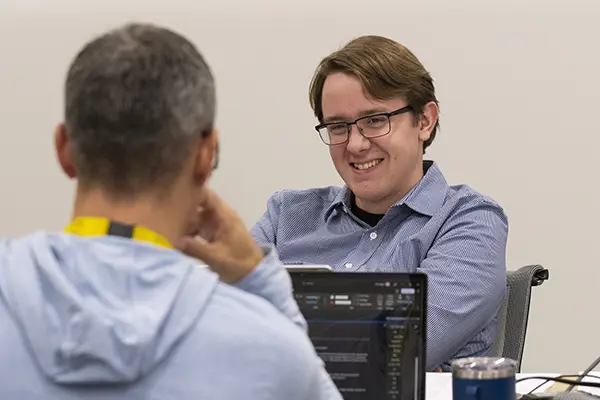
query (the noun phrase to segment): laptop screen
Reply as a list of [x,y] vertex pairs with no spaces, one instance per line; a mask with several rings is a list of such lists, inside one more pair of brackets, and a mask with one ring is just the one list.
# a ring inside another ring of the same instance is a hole
[[426,274],[291,272],[295,298],[309,326],[309,335],[319,355],[324,361],[328,371],[345,400],[372,399],[385,400],[424,399],[425,354]]

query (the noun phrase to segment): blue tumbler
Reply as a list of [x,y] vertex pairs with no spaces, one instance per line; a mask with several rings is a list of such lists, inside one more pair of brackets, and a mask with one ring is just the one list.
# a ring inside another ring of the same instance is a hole
[[467,358],[454,361],[452,365],[453,383],[453,400],[516,400],[516,378],[517,362],[513,360],[505,358],[484,357],[482,358]]

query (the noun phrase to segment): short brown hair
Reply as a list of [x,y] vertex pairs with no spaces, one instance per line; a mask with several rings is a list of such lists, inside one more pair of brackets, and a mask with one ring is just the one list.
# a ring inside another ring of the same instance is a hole
[[[376,99],[383,100],[399,97],[404,99],[413,109],[416,116],[421,114],[425,105],[432,101],[438,104],[432,77],[413,53],[403,45],[388,38],[372,35],[367,35],[356,38],[337,51],[324,58],[317,67],[310,84],[309,97],[312,109],[319,122],[323,121],[322,101],[322,92],[326,78],[332,73],[341,72],[353,75],[360,80],[367,94]],[[431,132],[430,138],[424,143],[423,152],[433,141],[439,126],[439,119]]]

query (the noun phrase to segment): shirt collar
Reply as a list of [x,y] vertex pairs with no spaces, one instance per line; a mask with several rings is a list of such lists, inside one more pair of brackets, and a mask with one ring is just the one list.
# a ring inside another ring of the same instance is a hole
[[333,211],[339,207],[345,207],[348,211],[350,208],[350,198],[351,192],[348,186],[345,184],[335,197],[331,204],[326,209],[324,218],[327,222]]
[[395,205],[405,204],[413,210],[417,212],[431,217],[441,208],[445,201],[448,189],[448,185],[442,173],[435,162],[431,161],[424,161],[424,168],[426,172],[424,176],[406,196]]
[[[431,217],[440,209],[445,200],[448,188],[448,184],[440,170],[435,162],[427,160],[423,162],[425,173],[421,180],[414,186],[404,198],[397,202],[392,207],[400,206],[404,204],[413,210],[417,212]],[[350,207],[350,198],[351,192],[347,185],[344,185],[327,209],[325,213],[325,220],[327,220],[333,211],[339,207],[344,205],[349,211]]]

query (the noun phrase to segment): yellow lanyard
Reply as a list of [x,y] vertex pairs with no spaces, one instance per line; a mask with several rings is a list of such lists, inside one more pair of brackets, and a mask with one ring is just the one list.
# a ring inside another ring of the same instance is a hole
[[151,243],[158,246],[168,248],[173,248],[169,241],[161,235],[145,227],[136,225],[127,225],[111,221],[105,218],[95,217],[77,217],[65,229],[66,233],[72,234],[85,237],[111,235],[118,236]]

